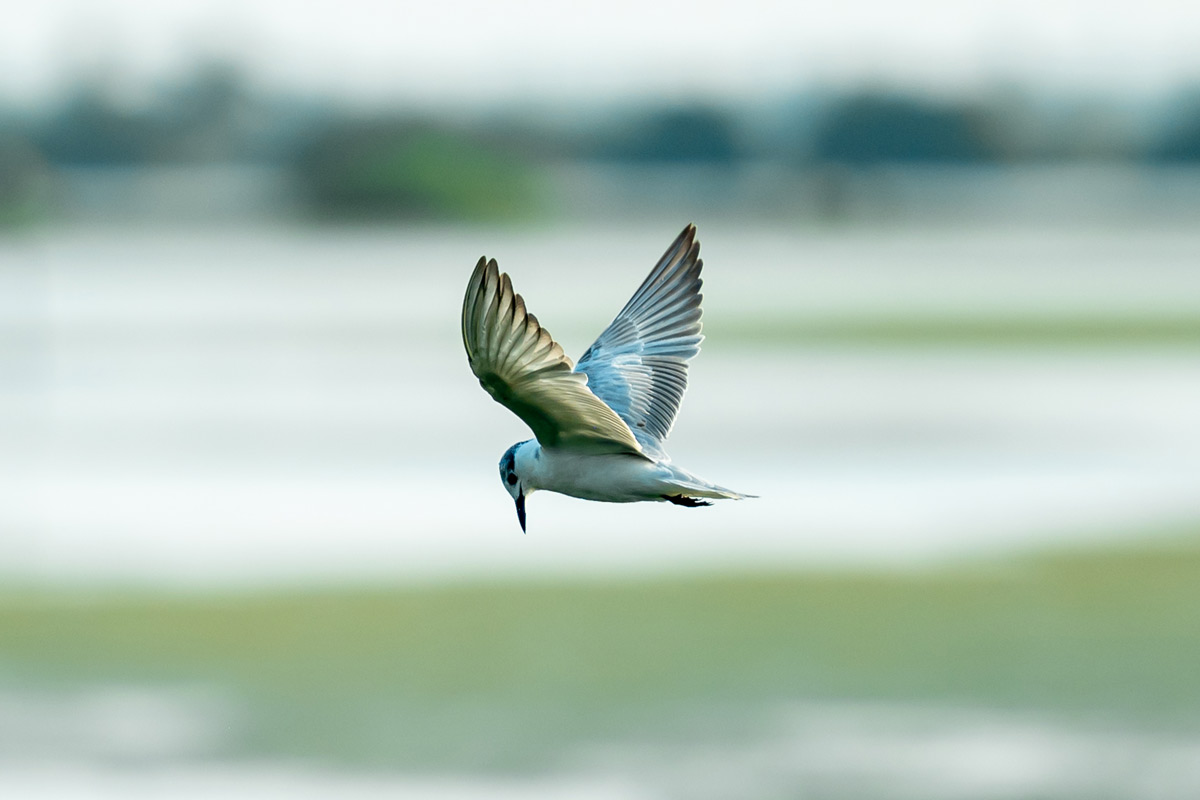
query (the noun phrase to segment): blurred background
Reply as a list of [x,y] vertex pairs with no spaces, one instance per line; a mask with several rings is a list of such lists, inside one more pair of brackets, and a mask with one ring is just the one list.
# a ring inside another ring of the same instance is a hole
[[[842,2],[833,7],[789,3],[553,2],[49,2],[9,15],[0,31],[0,795],[9,798],[1196,798],[1200,784],[1200,7],[1170,2]],[[697,510],[533,496],[524,537],[495,463],[527,430],[479,389],[462,352],[458,318],[465,281],[480,254],[497,258],[543,323],[573,357],[589,345],[688,221],[704,242],[706,342],[668,449],[683,467],[761,499]]]

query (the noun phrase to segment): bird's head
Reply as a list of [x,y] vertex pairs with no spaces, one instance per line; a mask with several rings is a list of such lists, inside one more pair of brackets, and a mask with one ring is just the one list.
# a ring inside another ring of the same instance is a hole
[[499,472],[503,484],[516,503],[517,514],[523,533],[526,529],[525,497],[527,493],[532,491],[520,471],[518,464],[518,452],[533,440],[529,440],[512,445],[504,454],[499,463]]

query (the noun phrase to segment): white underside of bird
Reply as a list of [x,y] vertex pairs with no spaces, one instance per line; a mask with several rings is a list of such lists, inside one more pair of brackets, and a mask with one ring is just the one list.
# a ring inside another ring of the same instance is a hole
[[501,480],[515,501],[522,530],[526,527],[525,498],[536,490],[548,490],[588,500],[611,502],[666,501],[686,506],[708,505],[709,499],[740,499],[750,496],[715,485],[671,464],[663,448],[687,385],[687,363],[700,351],[701,262],[693,225],[686,226],[627,304],[574,366],[513,290],[508,274],[500,274],[495,260],[481,258],[467,287],[462,314],[463,339],[472,371],[491,396],[528,423],[537,438],[512,445],[500,460]]
[[535,490],[544,489],[588,500],[612,502],[663,501],[675,499],[686,505],[689,499],[707,498],[720,499],[741,499],[744,495],[707,482],[675,466],[666,460],[654,461],[623,454],[590,454],[555,448],[544,448],[535,440],[519,443],[515,452],[515,470],[526,495]]

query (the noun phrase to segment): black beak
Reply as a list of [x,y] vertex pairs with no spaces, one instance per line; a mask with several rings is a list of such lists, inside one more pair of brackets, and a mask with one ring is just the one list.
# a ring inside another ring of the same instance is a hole
[[520,492],[515,499],[518,518],[523,532],[524,534],[526,531],[526,521],[525,500],[525,496],[523,492]]

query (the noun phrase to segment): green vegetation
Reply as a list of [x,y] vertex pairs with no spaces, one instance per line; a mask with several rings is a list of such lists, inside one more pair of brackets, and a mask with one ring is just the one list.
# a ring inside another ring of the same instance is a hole
[[15,137],[0,133],[0,230],[36,221],[44,213],[46,180],[45,165],[37,154],[26,143]]
[[[262,167],[293,179],[317,217],[361,221],[433,220],[502,222],[553,215],[554,193],[540,185],[541,175],[562,165],[617,168],[608,174],[623,182],[647,167],[689,167],[722,175],[719,192],[699,184],[681,194],[699,193],[708,214],[752,211],[744,184],[769,183],[771,216],[783,215],[816,184],[816,219],[852,219],[859,192],[870,192],[873,205],[904,211],[907,200],[879,198],[879,170],[1026,165],[1141,165],[1147,180],[1122,215],[1157,222],[1166,216],[1188,220],[1187,175],[1160,167],[1192,167],[1200,162],[1200,96],[1193,91],[1167,98],[1150,114],[1095,98],[1043,96],[1037,89],[934,101],[910,91],[836,91],[807,85],[731,102],[575,101],[539,108],[521,103],[458,109],[451,115],[401,106],[350,109],[337,98],[270,92],[235,63],[197,62],[148,82],[144,93],[124,90],[103,72],[85,75],[59,97],[30,112],[0,104],[0,225],[54,217],[72,208],[59,193],[108,170],[117,175],[182,166]],[[871,189],[856,190],[853,175],[865,177]],[[1067,204],[1086,213],[1089,202]],[[679,181],[683,171],[664,173]]]
[[1194,539],[1154,549],[1046,556],[992,565],[920,573],[794,574],[588,582],[359,589],[197,596],[109,592],[101,595],[11,591],[0,599],[0,674],[8,687],[53,690],[106,685],[205,686],[228,692],[245,707],[245,726],[228,744],[230,753],[309,757],[380,766],[473,769],[546,765],[573,743],[618,737],[681,735],[708,721],[713,729],[729,731],[764,721],[779,704],[817,699],[959,704],[1006,709],[1030,709],[1153,727],[1195,728],[1200,705],[1200,545]]
[[541,209],[542,199],[534,167],[517,154],[474,136],[446,128],[403,121],[376,120],[358,123],[334,125],[314,137],[297,159],[297,176],[316,215],[337,219],[430,219],[478,222],[528,219]]

